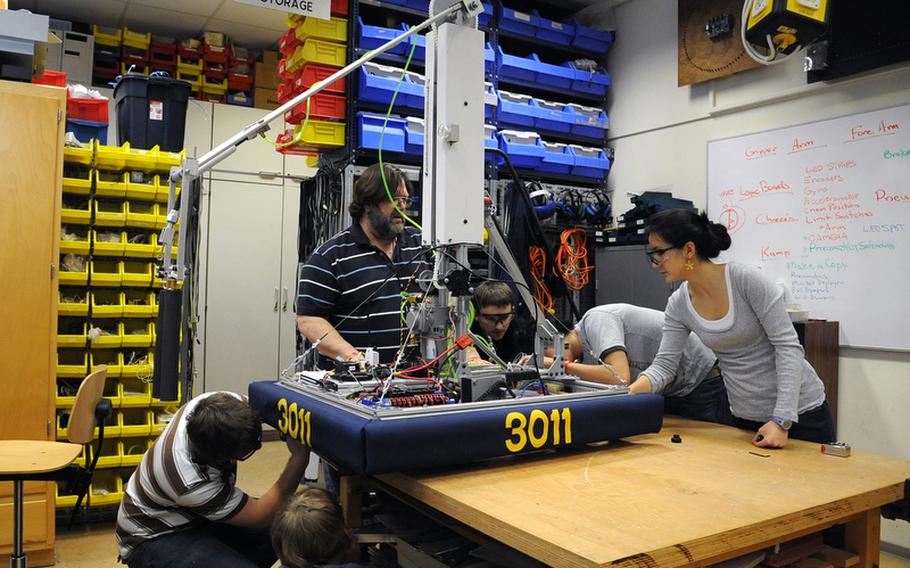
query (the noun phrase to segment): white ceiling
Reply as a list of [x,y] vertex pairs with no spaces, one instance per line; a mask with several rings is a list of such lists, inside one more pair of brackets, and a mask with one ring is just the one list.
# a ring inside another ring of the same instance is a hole
[[[278,39],[286,30],[284,12],[241,4],[233,0],[9,0],[11,9],[25,9],[56,18],[116,27],[126,27],[142,32],[150,32],[173,37],[196,37],[206,30],[224,32],[240,45],[256,50],[276,47]],[[567,5],[580,9],[586,6],[601,5],[611,7],[627,0],[544,0],[541,3]]]
[[286,31],[285,12],[239,4],[232,0],[9,0],[10,9],[25,9],[56,18],[116,27],[125,27],[142,32],[149,32],[174,37],[196,37],[206,30],[224,32],[240,45],[257,50],[276,47],[279,37]]

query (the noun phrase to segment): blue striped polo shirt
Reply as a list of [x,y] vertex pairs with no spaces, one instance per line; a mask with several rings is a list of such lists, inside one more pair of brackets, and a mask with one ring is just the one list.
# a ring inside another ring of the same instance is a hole
[[[401,319],[401,291],[420,292],[416,280],[421,271],[431,267],[421,241],[420,233],[407,226],[397,239],[391,261],[386,254],[371,244],[359,223],[355,223],[322,245],[307,259],[300,273],[297,301],[297,315],[323,317],[338,330],[341,336],[358,350],[364,350],[369,346],[379,351],[381,363],[390,363],[406,336],[407,328]],[[364,305],[351,314],[365,300]],[[353,315],[341,321],[348,313]]]

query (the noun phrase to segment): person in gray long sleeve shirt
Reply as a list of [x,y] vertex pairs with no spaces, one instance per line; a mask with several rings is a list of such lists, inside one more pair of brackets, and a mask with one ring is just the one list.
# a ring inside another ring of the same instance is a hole
[[[569,371],[590,380],[614,383],[612,371],[619,377],[619,381],[628,384],[630,377],[635,377],[649,367],[657,354],[661,341],[664,313],[645,307],[617,303],[594,307],[587,311],[566,338],[572,358],[582,362],[570,364]],[[693,419],[729,424],[731,419],[726,395],[720,371],[715,365],[716,357],[694,334],[686,333],[678,370],[672,374],[652,379],[652,392],[664,395],[665,412]]]
[[816,372],[805,359],[794,328],[785,310],[782,292],[756,269],[734,263],[716,264],[709,260],[730,246],[730,237],[724,227],[691,210],[675,209],[655,214],[649,221],[649,259],[668,281],[685,280],[668,302],[660,350],[652,365],[644,371],[630,388],[632,392],[650,392],[652,384],[659,384],[675,373],[688,333],[693,332],[716,354],[723,376],[736,426],[758,430],[752,443],[761,447],[784,447],[789,437],[827,443],[835,439],[834,423],[825,398],[824,387]]

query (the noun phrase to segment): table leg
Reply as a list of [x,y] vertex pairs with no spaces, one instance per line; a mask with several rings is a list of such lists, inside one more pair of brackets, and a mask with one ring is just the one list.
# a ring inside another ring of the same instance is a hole
[[359,528],[362,524],[362,514],[364,482],[363,477],[359,476],[343,476],[340,477],[339,492],[339,500],[343,512],[345,524],[349,528]]
[[878,566],[880,551],[880,532],[881,520],[879,508],[874,508],[859,515],[846,523],[846,546],[848,550],[860,556],[859,568],[872,568]]

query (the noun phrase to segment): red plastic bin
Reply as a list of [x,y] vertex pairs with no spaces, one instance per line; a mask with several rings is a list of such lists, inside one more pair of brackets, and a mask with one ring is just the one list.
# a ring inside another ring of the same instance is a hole
[[203,44],[202,56],[204,61],[214,63],[227,64],[229,57],[229,49],[226,47],[213,46],[208,44]]
[[109,123],[108,110],[108,99],[81,98],[67,98],[67,118],[89,121],[99,123]]
[[250,74],[245,74],[230,72],[228,74],[228,88],[232,91],[249,91],[253,85],[253,76]]
[[[324,119],[343,120],[345,117],[346,101],[344,96],[321,93],[321,92],[308,99],[310,100],[310,109],[309,116],[311,120],[316,119]],[[285,121],[291,124],[301,124],[305,120],[307,112],[307,107],[306,100],[285,113]]]
[[149,62],[153,67],[164,65],[164,66],[175,67],[177,66],[177,58],[176,51],[171,52],[155,51],[154,49],[150,51]]
[[348,0],[331,0],[331,6],[330,11],[333,16],[348,16]]
[[222,80],[228,77],[228,72],[224,64],[218,63],[206,62],[206,63],[203,69],[203,75],[207,77]]
[[290,28],[285,34],[283,34],[279,40],[278,47],[279,52],[288,58],[302,42],[297,37],[294,28]]
[[33,77],[32,83],[60,87],[67,87],[67,76],[66,72],[50,70],[45,70],[43,77]]
[[[299,93],[309,88],[318,81],[324,80],[334,74],[339,69],[323,65],[310,63],[305,65],[292,79],[293,91]],[[344,94],[346,78],[342,78],[337,81],[327,86],[323,92],[329,93]]]
[[154,34],[150,46],[150,51],[165,54],[176,54],[177,50],[177,43],[175,39],[161,36],[154,36]]

